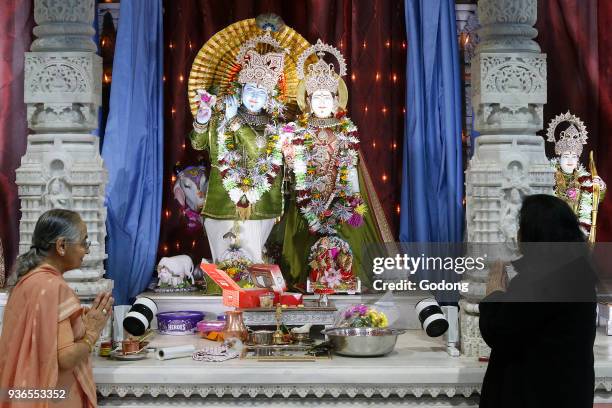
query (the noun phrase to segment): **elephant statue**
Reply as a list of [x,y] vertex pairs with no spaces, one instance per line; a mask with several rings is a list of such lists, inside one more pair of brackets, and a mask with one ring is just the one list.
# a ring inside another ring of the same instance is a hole
[[204,166],[190,166],[178,171],[175,167],[176,178],[173,188],[174,197],[179,202],[182,211],[187,220],[187,227],[191,230],[195,230],[202,227],[202,219],[200,215],[203,206],[208,184],[208,180]]
[[194,270],[194,265],[192,259],[187,255],[179,255],[171,257],[162,257],[157,266],[158,280],[159,278],[158,286],[166,286],[177,287],[183,283],[186,277],[190,280],[192,285],[195,283],[193,274]]

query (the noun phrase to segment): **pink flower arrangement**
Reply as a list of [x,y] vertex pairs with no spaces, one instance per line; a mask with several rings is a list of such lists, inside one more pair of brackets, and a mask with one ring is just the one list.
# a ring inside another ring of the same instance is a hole
[[351,307],[345,311],[344,315],[346,320],[354,316],[352,315],[359,316],[365,316],[368,311],[368,307],[367,306],[363,304],[359,304]]
[[569,188],[566,193],[567,197],[573,200],[575,200],[577,197],[578,193],[576,189],[574,188]]

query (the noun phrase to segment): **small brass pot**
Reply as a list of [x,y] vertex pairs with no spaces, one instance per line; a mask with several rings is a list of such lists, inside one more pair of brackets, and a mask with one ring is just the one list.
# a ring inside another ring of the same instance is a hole
[[122,341],[122,348],[123,354],[136,353],[140,350],[140,341],[138,340],[126,340]]
[[248,336],[248,329],[244,323],[243,318],[242,311],[225,311],[226,319],[226,325],[223,331],[223,337],[227,340],[231,338],[238,338],[242,341],[246,341]]

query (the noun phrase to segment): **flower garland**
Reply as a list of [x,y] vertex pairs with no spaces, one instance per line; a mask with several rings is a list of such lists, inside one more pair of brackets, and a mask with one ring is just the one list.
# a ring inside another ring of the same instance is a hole
[[337,233],[337,227],[344,222],[354,227],[360,226],[363,222],[363,215],[368,210],[359,193],[354,193],[349,179],[351,171],[355,170],[358,160],[359,140],[356,135],[356,126],[342,114],[337,124],[330,128],[335,133],[338,143],[338,153],[336,157],[337,174],[334,189],[328,199],[324,199],[324,190],[325,186],[316,172],[317,164],[313,155],[313,133],[317,129],[307,124],[307,117],[303,117],[300,122],[301,128],[297,130],[293,138],[293,142],[295,154],[294,159],[295,186],[297,193],[296,200],[300,211],[307,221],[311,233],[325,235]]
[[[550,161],[556,172],[556,180],[554,192],[556,196],[566,201],[577,214],[579,222],[588,235],[592,221],[593,202],[592,181],[591,175],[580,163],[572,175],[567,175],[561,170],[559,160],[560,159],[556,158]],[[569,176],[569,183],[566,182],[566,176]]]
[[222,183],[230,198],[237,207],[246,208],[259,201],[263,194],[269,191],[273,182],[280,170],[282,163],[282,158],[280,138],[275,125],[267,125],[264,130],[265,144],[258,147],[266,149],[257,157],[254,163],[241,165],[245,159],[238,150],[235,138],[235,133],[240,127],[239,121],[234,121],[225,132],[218,137],[218,166],[222,179]]

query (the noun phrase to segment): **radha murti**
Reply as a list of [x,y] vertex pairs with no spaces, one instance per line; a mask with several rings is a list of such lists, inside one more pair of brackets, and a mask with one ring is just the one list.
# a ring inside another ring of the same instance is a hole
[[[318,40],[316,44],[304,52],[298,59],[298,104],[304,114],[296,124],[288,145],[283,148],[288,166],[293,170],[294,189],[287,213],[282,256],[285,272],[295,284],[310,280],[313,290],[355,291],[356,276],[368,286],[371,279],[362,264],[362,245],[380,243],[390,235],[367,173],[360,170],[359,140],[356,127],[344,112],[348,96],[346,85],[340,76],[346,75],[346,64],[342,55],[337,49]],[[339,74],[335,70],[334,65],[323,60],[325,55],[331,55],[338,62]]]

